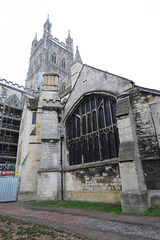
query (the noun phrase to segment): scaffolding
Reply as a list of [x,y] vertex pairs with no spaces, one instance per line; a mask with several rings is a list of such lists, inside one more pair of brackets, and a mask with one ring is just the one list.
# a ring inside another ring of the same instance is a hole
[[15,171],[16,157],[17,155],[18,141],[20,124],[22,111],[22,108],[18,107],[19,106],[14,105],[14,102],[11,103],[13,104],[7,103],[6,94],[5,95],[1,97],[0,102],[0,171]]

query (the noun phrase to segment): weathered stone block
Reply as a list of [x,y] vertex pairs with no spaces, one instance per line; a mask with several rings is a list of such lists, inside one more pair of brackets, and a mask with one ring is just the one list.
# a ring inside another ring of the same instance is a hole
[[123,212],[140,213],[141,213],[145,212],[148,208],[149,207],[148,192],[146,191],[142,192],[131,192],[125,193],[127,192],[122,192],[121,197],[122,208]]
[[41,200],[60,200],[60,172],[40,172],[38,176],[38,185],[37,194],[37,198]]
[[158,196],[155,195],[151,197],[151,206],[160,207],[160,195]]
[[129,114],[129,105],[130,107],[129,97],[128,96],[122,99],[120,99],[118,100],[117,111],[116,116],[118,117]]

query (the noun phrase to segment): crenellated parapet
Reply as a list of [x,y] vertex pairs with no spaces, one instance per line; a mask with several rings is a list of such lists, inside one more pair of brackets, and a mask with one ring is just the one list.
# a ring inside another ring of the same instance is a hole
[[25,87],[16,83],[10,82],[12,81],[8,81],[5,79],[1,79],[0,77],[0,84],[4,85],[4,86],[13,88],[21,91],[25,91]]
[[8,81],[5,79],[0,78],[0,85],[4,86],[3,87],[15,89],[16,90],[27,94],[28,95],[32,95],[30,96],[37,97],[39,94],[39,92],[37,92],[32,89],[30,89],[16,83],[11,82],[13,81]]
[[47,100],[48,99],[43,99],[42,103],[43,107],[43,109],[51,110],[58,109],[62,109],[63,106],[62,105],[60,99],[55,100],[51,99]]

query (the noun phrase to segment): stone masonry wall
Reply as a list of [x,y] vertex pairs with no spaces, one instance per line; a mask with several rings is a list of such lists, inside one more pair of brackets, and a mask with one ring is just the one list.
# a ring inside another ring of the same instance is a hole
[[83,169],[85,168],[75,170],[73,171],[66,171],[65,174],[65,199],[68,200],[78,200],[100,202],[116,203],[120,203],[121,187],[121,182],[118,164],[114,164],[110,165],[90,168]]
[[[138,137],[138,141],[141,158],[142,159],[150,158],[155,159],[160,156],[159,155],[160,151],[159,150],[158,142],[155,128],[152,115],[151,112],[151,108],[150,106],[152,103],[157,101],[156,97],[152,96],[148,93],[139,92],[133,99],[132,97],[132,104],[133,114],[136,126],[136,132]],[[160,97],[159,100],[160,102]]]
[[143,161],[142,163],[144,171],[146,182],[147,188],[150,190],[160,190],[160,161],[158,160],[153,160],[148,161]]
[[50,200],[59,200],[60,190],[60,173],[58,172],[39,172],[38,177],[38,182],[37,195],[37,199]]
[[133,114],[135,122],[139,148],[143,168],[147,187],[148,190],[160,190],[160,176],[159,172],[160,166],[160,151],[159,146],[156,129],[155,126],[151,109],[151,106],[159,101],[160,101],[160,98],[157,96],[155,96],[145,92],[137,92],[135,96],[132,99],[132,104]]

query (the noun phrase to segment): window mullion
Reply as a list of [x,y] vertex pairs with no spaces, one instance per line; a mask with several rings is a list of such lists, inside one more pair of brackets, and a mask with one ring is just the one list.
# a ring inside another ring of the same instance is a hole
[[104,121],[105,129],[107,127],[106,123],[107,121],[106,120],[106,116],[105,111],[104,100],[103,103],[103,109]]
[[[105,131],[106,135],[105,133],[106,137],[106,140],[107,144],[106,148],[108,149],[108,158],[110,158],[109,147],[109,143],[108,130]],[[104,103],[105,99],[104,98],[103,105],[103,112],[104,118],[105,122],[104,120],[105,126],[105,130],[107,127],[106,115],[107,113],[105,115],[105,108]],[[109,102],[110,103],[110,99]],[[107,98],[107,100],[108,100],[108,99]],[[109,105],[110,105],[111,104],[109,104]]]
[[85,109],[86,123],[86,134],[88,134],[88,119],[87,106],[87,102],[85,100]]
[[80,105],[79,109],[80,123],[80,138],[82,135],[82,110]]
[[118,158],[118,150],[119,152],[118,141],[119,141],[118,130],[117,126],[113,125],[115,124],[113,118],[114,120],[113,115],[114,113],[116,116],[116,111],[113,111],[112,107],[111,106],[112,118],[112,123],[113,131],[114,143],[116,155]]
[[109,104],[110,102],[109,106],[111,118],[111,120],[113,132],[114,143],[116,154],[117,156],[117,149],[116,144],[117,146],[116,142],[115,135],[115,130],[113,124],[113,118],[112,114],[113,114],[111,103],[111,100],[109,100]]
[[90,100],[90,107],[91,121],[91,132],[95,131],[93,129],[93,112],[91,104],[91,98]]
[[109,98],[109,107],[111,120],[111,124],[113,127],[113,120],[112,113],[111,104],[111,100]]
[[75,135],[76,139],[78,137],[77,124],[78,126],[77,121],[77,116],[75,114]]

